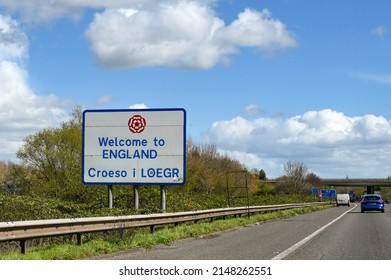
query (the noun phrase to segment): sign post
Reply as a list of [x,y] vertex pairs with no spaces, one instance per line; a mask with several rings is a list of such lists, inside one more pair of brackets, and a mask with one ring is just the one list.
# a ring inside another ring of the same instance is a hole
[[108,185],[108,206],[110,210],[113,206],[113,198],[112,189],[112,185]]
[[164,185],[162,185],[160,186],[161,202],[161,208],[163,213],[167,212],[166,211],[166,189]]
[[134,206],[135,210],[138,210],[139,208],[139,186],[134,186]]
[[[184,185],[186,180],[186,113],[184,109],[148,109],[132,110],[87,110],[83,112],[82,180],[85,185],[132,185],[136,186],[143,185]],[[135,187],[135,195],[138,199],[138,188]],[[137,202],[134,207],[139,207]]]

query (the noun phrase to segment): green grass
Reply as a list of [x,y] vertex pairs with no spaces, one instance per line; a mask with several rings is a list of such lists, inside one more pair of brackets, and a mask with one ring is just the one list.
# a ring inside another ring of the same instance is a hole
[[134,248],[151,248],[159,244],[163,244],[170,245],[176,240],[188,238],[197,238],[201,236],[234,228],[248,225],[302,214],[320,210],[333,206],[328,205],[326,206],[317,206],[267,213],[235,218],[220,219],[212,222],[208,221],[204,221],[196,223],[181,224],[177,226],[173,226],[157,227],[154,233],[150,234],[148,229],[132,229],[126,230],[119,236],[113,233],[107,238],[97,238],[95,237],[85,241],[80,247],[74,243],[70,244],[53,245],[45,247],[28,247],[26,255],[16,252],[0,254],[0,260],[73,260],[89,258],[100,255],[117,252]]

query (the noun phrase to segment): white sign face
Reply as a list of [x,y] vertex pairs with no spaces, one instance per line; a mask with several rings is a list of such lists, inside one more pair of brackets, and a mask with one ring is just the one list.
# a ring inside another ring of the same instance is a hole
[[186,146],[185,131],[186,113],[184,109],[147,109],[143,110],[87,110],[83,112],[83,150],[82,179],[84,184],[100,184],[161,185],[181,185],[185,184],[186,171],[185,164]]

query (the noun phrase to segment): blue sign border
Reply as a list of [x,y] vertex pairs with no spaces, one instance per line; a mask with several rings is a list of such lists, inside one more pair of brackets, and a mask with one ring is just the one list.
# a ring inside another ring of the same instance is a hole
[[[186,114],[186,110],[183,108],[153,108],[151,109],[104,109],[100,110],[98,109],[84,110],[82,120],[82,183],[88,185],[126,185],[139,186],[146,185],[144,186],[150,185],[159,186],[164,185],[181,186],[186,183],[186,146],[187,142],[186,135],[186,120],[187,122]],[[163,112],[166,111],[182,111],[184,115],[183,141],[183,156],[184,154],[183,163],[183,178],[182,182],[178,183],[154,182],[147,182],[149,183],[143,182],[86,182],[84,179],[84,166],[85,168],[84,159],[85,155],[84,151],[85,147],[85,113],[104,112],[155,112],[157,111]]]

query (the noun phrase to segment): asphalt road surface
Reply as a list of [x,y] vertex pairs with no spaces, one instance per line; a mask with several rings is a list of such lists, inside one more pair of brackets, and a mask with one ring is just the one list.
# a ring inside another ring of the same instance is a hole
[[386,205],[386,213],[374,212],[361,213],[359,203],[348,206],[335,207],[320,211],[279,220],[261,223],[204,236],[202,238],[181,240],[169,245],[160,245],[152,249],[142,249],[132,250],[101,256],[94,259],[119,260],[269,260],[273,259],[304,260],[391,260],[391,214],[390,205]]

